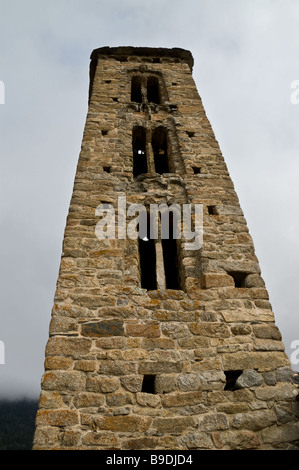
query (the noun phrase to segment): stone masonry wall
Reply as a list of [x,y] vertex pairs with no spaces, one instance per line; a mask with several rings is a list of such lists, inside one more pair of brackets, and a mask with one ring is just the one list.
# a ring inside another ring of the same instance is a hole
[[[298,447],[299,437],[297,389],[293,382],[293,374],[272,310],[247,225],[225,163],[200,99],[192,75],[192,56],[186,51],[124,48],[95,50],[92,57],[90,101],[65,232],[61,262],[45,355],[45,365],[33,449],[291,449]],[[181,290],[160,288],[151,291],[141,288],[138,247],[138,241],[126,238],[98,240],[94,230],[100,219],[95,210],[101,203],[112,204],[116,209],[119,195],[125,196],[128,203],[203,204],[204,246],[198,251],[187,251],[184,238],[179,241]],[[161,124],[168,129],[171,166],[171,173],[159,175],[150,168],[147,174],[132,178],[132,130],[135,125],[143,126],[150,132]],[[131,79],[133,74],[159,76],[162,96],[161,104],[140,104],[131,102]],[[145,376],[151,384],[151,390],[143,389]]]

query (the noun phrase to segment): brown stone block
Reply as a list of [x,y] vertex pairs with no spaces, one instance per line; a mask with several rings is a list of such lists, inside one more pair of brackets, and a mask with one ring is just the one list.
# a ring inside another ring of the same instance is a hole
[[247,352],[223,353],[222,358],[223,366],[224,370],[235,370],[254,369],[258,369],[261,371],[271,370],[277,367],[281,367],[289,365],[289,361],[288,358],[284,352],[253,352],[249,351]]
[[122,361],[114,361],[109,360],[105,361],[100,361],[99,368],[99,373],[106,375],[112,375],[117,376],[135,374],[136,372],[137,367],[135,363],[133,363]]
[[227,287],[234,287],[234,281],[232,277],[227,274],[223,273],[220,274],[204,274],[201,279],[201,288],[206,289],[212,288]]
[[159,337],[160,335],[160,329],[159,324],[151,323],[153,324],[138,324],[128,323],[126,326],[126,332],[128,336],[138,337],[155,338]]
[[144,362],[139,365],[139,374],[149,374],[170,373],[181,372],[182,368],[182,364],[179,362]]
[[143,376],[141,375],[132,375],[130,376],[126,376],[121,378],[121,383],[125,389],[126,389],[131,392],[140,392],[142,388]]
[[134,439],[130,439],[124,442],[123,446],[125,450],[143,450],[154,449],[161,444],[159,438],[149,437],[139,437],[141,438]]
[[281,382],[273,386],[258,387],[255,392],[257,399],[262,400],[280,401],[294,399],[298,394],[298,390],[296,389],[294,384]]
[[75,371],[53,371],[49,372],[46,372],[43,377],[42,382],[42,388],[45,390],[69,390],[73,391],[77,390],[81,390],[85,388],[85,377],[82,373]]
[[104,395],[103,395],[99,393],[94,393],[82,392],[74,399],[74,403],[77,409],[78,408],[95,407],[99,407],[104,405],[105,401]]
[[85,355],[89,353],[92,344],[91,340],[84,338],[57,337],[51,337],[48,341],[46,348],[46,356],[69,356],[75,359],[81,359]]
[[183,444],[184,448],[191,449],[196,449],[200,450],[205,449],[214,449],[215,447],[212,439],[208,433],[204,432],[197,432],[193,431],[195,432],[189,433],[187,434],[180,439],[181,443]]
[[99,392],[103,393],[107,393],[116,391],[119,387],[119,379],[114,377],[113,377],[94,376],[96,377],[88,377],[86,381],[86,390],[97,393]]
[[88,372],[92,372],[96,370],[96,368],[97,364],[95,360],[76,360],[74,364],[74,370],[79,370]]
[[42,408],[49,408],[47,409],[56,408],[62,408],[66,407],[66,406],[63,400],[63,397],[59,392],[55,391],[42,391],[40,395],[39,402],[39,407]]
[[257,434],[251,431],[237,430],[239,431],[228,431],[220,432],[218,431],[212,432],[212,437],[215,444],[216,448],[221,449],[232,449],[236,450],[257,449],[261,447],[261,442]]
[[253,331],[256,337],[259,338],[268,339],[281,340],[281,334],[277,326],[273,324],[259,324],[261,325],[256,324],[258,325],[253,325]]
[[82,330],[81,332],[82,336],[92,337],[115,336],[123,336],[124,334],[123,321],[118,320],[114,319],[115,320],[108,320],[97,322],[93,322],[87,323],[82,325]]
[[34,449],[38,450],[46,448],[47,449],[56,446],[59,441],[59,437],[61,432],[61,429],[57,427],[55,428],[39,426],[37,426],[34,436]]
[[114,434],[105,432],[88,432],[87,434],[83,436],[82,441],[83,444],[88,446],[97,447],[97,446],[102,447],[106,449],[114,449],[119,447],[119,442],[117,438]]
[[148,339],[146,338],[142,340],[141,346],[142,348],[151,350],[152,349],[170,349],[175,348],[175,341],[169,338],[162,338]]
[[203,396],[202,392],[198,392],[194,391],[196,392],[188,392],[184,393],[176,392],[175,394],[171,395],[169,394],[163,398],[162,399],[162,405],[165,407],[182,407],[190,405],[194,405],[203,402]]
[[89,419],[89,422],[91,419],[98,430],[104,430],[122,433],[127,432],[144,432],[148,430],[151,424],[152,420],[151,418],[147,417],[131,415],[127,416],[97,416],[92,415]]
[[202,336],[206,336],[216,338],[227,338],[231,335],[228,326],[223,323],[217,322],[219,323],[199,322],[197,323],[190,323],[189,326],[190,331],[194,334]]
[[230,425],[234,428],[241,429],[247,429],[253,431],[257,431],[266,428],[275,424],[277,420],[276,415],[273,411],[269,410],[256,410],[256,411],[244,413],[240,413],[234,416]]
[[154,419],[152,427],[157,430],[158,433],[180,434],[184,431],[189,428],[195,428],[197,425],[197,419],[190,417],[184,417],[162,418],[158,417]]
[[71,369],[73,365],[73,359],[60,356],[49,356],[45,358],[45,370],[62,370]]
[[41,409],[37,411],[36,420],[36,424],[42,426],[71,426],[79,424],[78,412],[69,410],[47,410]]

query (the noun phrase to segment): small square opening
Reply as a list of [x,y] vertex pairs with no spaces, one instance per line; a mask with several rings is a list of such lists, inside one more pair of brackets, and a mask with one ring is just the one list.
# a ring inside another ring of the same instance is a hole
[[108,130],[102,130],[101,132],[103,136],[107,135],[108,134]]
[[111,172],[111,167],[109,166],[104,166],[103,169],[104,172],[109,173]]
[[191,138],[194,137],[195,133],[194,131],[186,131],[187,135]]
[[200,174],[201,172],[201,167],[192,167],[194,175],[195,174],[196,176],[196,174]]
[[240,370],[227,370],[229,371],[224,371],[226,378],[226,383],[224,389],[225,390],[233,391],[237,389],[236,384],[236,382],[238,378],[242,373],[244,371]]
[[112,98],[114,102],[118,102],[118,98],[116,97],[114,97]]
[[144,393],[155,394],[155,380],[156,376],[154,375],[145,375],[143,379],[142,388],[141,392],[142,391]]
[[208,207],[208,211],[209,215],[218,215],[217,208],[215,205],[209,205]]
[[245,288],[246,286],[246,280],[248,273],[244,272],[234,271],[226,273],[229,275],[234,279],[235,287],[238,288]]

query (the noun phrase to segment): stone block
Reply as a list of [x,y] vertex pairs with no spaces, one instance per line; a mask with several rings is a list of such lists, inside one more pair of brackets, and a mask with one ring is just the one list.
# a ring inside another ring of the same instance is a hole
[[195,405],[199,403],[202,403],[203,399],[203,395],[202,392],[184,392],[178,393],[180,392],[176,392],[172,394],[167,394],[166,396],[162,398],[162,406],[167,408],[176,407],[184,407],[190,405]]
[[253,387],[257,387],[263,384],[263,378],[261,374],[254,370],[246,370],[237,378],[236,383],[236,387],[239,388],[243,388],[247,387],[249,388]]
[[202,415],[202,416],[198,418],[198,424],[200,431],[207,431],[224,430],[229,428],[229,423],[227,418],[225,414],[219,413],[210,413],[208,414]]
[[79,424],[79,418],[78,411],[70,410],[60,410],[62,409],[54,410],[47,410],[41,409],[37,411],[36,420],[36,426],[71,426]]
[[85,390],[85,384],[86,380],[84,375],[80,372],[74,371],[51,371],[45,373],[42,380],[42,388],[45,390],[53,390],[68,391]]
[[141,375],[131,375],[129,376],[121,377],[120,382],[121,380],[121,383],[125,389],[131,392],[140,392],[142,388],[143,376]]
[[82,325],[82,329],[81,334],[85,337],[94,337],[94,338],[106,336],[124,336],[124,330],[123,321],[118,320],[114,319],[115,320],[108,320],[96,322],[92,322],[88,323]]
[[193,428],[197,427],[197,422],[195,418],[191,417],[175,417],[163,418],[159,417],[154,419],[152,426],[159,433],[180,434],[184,431],[189,428]]
[[201,283],[201,288],[208,289],[213,288],[230,287],[234,287],[234,281],[232,277],[227,274],[223,273],[216,274],[212,273],[214,274],[205,274],[202,276]]
[[139,364],[138,370],[139,374],[144,374],[153,375],[161,373],[176,373],[181,372],[182,368],[182,364],[179,362],[143,362]]
[[287,366],[289,363],[287,356],[282,352],[253,352],[247,351],[249,352],[222,353],[222,358],[223,366],[224,370],[234,370],[255,369],[259,369],[260,371],[264,371],[273,369],[279,367]]
[[51,337],[48,341],[46,348],[46,356],[57,356],[72,357],[75,359],[80,359],[84,356],[89,353],[92,343],[90,339],[84,338],[57,337]]
[[122,433],[141,432],[143,433],[147,431],[151,425],[152,419],[148,417],[134,415],[124,416],[110,416],[88,415],[82,415],[82,424],[92,425],[96,429],[100,431],[106,430],[107,431],[111,431],[115,433]]

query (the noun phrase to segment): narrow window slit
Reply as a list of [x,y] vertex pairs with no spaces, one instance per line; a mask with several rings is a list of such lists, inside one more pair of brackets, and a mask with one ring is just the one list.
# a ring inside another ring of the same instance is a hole
[[248,273],[246,272],[242,272],[234,271],[232,272],[228,272],[227,274],[231,276],[234,280],[235,286],[237,288],[245,288],[246,286],[246,280]]
[[224,388],[224,390],[228,390],[233,391],[237,389],[236,382],[238,378],[242,373],[244,371],[240,370],[231,370],[227,371],[224,371],[226,378],[226,384]]
[[136,177],[141,174],[147,173],[147,168],[146,145],[146,129],[141,126],[135,126],[133,129],[132,141],[133,153],[133,176]]
[[160,95],[160,91],[159,82],[158,78],[154,76],[150,76],[147,81],[147,95],[148,101],[149,103],[160,104],[161,100]]
[[175,237],[175,230],[174,228],[177,223],[176,217],[172,211],[169,211],[169,217],[168,221],[169,225],[169,233],[167,238],[162,238],[162,245],[164,266],[166,287],[168,289],[181,290],[179,275],[179,265],[178,252],[177,241]]
[[144,393],[155,394],[155,380],[156,376],[154,375],[145,375],[143,379],[142,386],[142,390],[140,390]]
[[142,103],[142,99],[141,82],[141,77],[139,76],[134,76],[132,77],[131,86],[131,101],[133,102]]
[[157,290],[156,271],[156,257],[155,240],[150,238],[150,224],[152,223],[151,218],[149,213],[147,213],[146,222],[146,227],[144,227],[145,224],[143,220],[142,229],[138,228],[139,234],[138,244],[139,244],[140,275],[141,281],[141,287],[150,290]]
[[169,173],[169,167],[168,142],[167,129],[159,125],[154,131],[152,137],[152,145],[154,156],[155,170],[157,174]]

